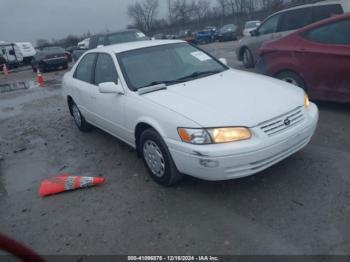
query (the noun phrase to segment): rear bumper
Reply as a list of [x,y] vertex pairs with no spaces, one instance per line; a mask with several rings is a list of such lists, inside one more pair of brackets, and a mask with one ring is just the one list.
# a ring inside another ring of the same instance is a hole
[[263,137],[259,135],[255,135],[251,140],[225,144],[204,146],[191,145],[180,142],[170,141],[166,141],[174,161],[179,171],[182,173],[206,180],[229,180],[252,175],[261,171],[277,163],[300,150],[308,144],[314,134],[318,121],[318,109],[313,103],[308,111],[308,116],[303,123],[276,137]]
[[54,68],[61,67],[67,65],[68,61],[66,59],[63,59],[59,60],[55,60],[47,61],[43,61],[43,66],[44,64],[45,68],[49,69],[50,68]]

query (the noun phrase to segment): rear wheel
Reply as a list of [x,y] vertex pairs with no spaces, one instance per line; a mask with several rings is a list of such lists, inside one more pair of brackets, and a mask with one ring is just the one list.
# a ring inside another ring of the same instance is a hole
[[247,68],[252,68],[254,65],[253,56],[251,52],[248,48],[244,48],[242,57],[243,65]]
[[141,134],[140,143],[140,149],[144,163],[149,174],[154,181],[159,184],[165,186],[170,186],[175,184],[183,178],[183,174],[179,173],[173,161],[167,146],[164,141],[161,137],[155,130],[150,128],[146,130]]
[[73,101],[69,103],[69,108],[73,117],[74,121],[79,129],[80,130],[83,132],[87,132],[91,131],[92,127],[85,119],[83,115],[81,113],[77,105],[76,105]]
[[304,89],[306,89],[306,86],[304,81],[297,73],[289,71],[283,71],[277,75],[277,78],[281,80],[289,83]]

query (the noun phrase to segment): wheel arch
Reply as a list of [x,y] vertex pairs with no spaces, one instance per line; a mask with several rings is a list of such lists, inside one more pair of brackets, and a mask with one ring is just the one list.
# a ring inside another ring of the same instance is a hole
[[70,95],[67,95],[67,102],[68,106],[71,116],[73,116],[73,113],[71,107],[72,104],[75,103],[73,99]]
[[137,153],[138,156],[141,157],[140,141],[141,135],[144,131],[148,129],[152,129],[154,130],[162,137],[164,136],[162,130],[159,125],[151,121],[147,120],[140,120],[136,125],[134,130],[135,140],[135,145]]
[[299,72],[296,70],[292,69],[288,67],[284,67],[283,69],[280,69],[273,74],[274,79],[275,78],[278,78],[278,74],[279,75],[282,73],[286,72],[290,72],[297,75],[301,78],[304,83],[305,88],[306,92],[308,90],[307,81],[306,83],[304,75]]
[[243,54],[245,50],[246,49],[247,49],[252,53],[249,48],[249,47],[245,45],[241,47],[240,47],[238,59],[240,60],[238,61],[243,61]]

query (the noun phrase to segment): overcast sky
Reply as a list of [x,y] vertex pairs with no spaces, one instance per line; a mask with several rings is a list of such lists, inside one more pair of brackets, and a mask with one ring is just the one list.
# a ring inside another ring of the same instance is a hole
[[[28,41],[34,44],[37,39],[46,39],[50,40],[54,38],[59,39],[71,34],[80,35],[87,32],[96,33],[105,31],[107,27],[110,31],[122,29],[131,22],[126,13],[127,7],[130,3],[136,2],[138,0],[0,0],[1,5],[0,24],[0,41],[13,42]],[[161,6],[161,15],[165,13],[165,0],[160,0]]]

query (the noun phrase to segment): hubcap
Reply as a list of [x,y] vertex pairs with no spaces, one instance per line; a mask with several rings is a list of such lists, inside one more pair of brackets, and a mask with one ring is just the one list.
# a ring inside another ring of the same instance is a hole
[[79,110],[76,105],[73,105],[72,110],[73,116],[76,123],[80,128],[81,125],[81,116]]
[[297,81],[293,78],[289,77],[286,77],[281,79],[282,80],[289,83],[294,85],[299,86]]
[[250,57],[249,51],[246,50],[243,55],[243,60],[246,65],[249,63]]
[[144,143],[143,150],[143,154],[147,165],[153,174],[158,177],[162,177],[164,175],[165,171],[165,163],[163,155],[156,143],[150,140],[148,140]]

